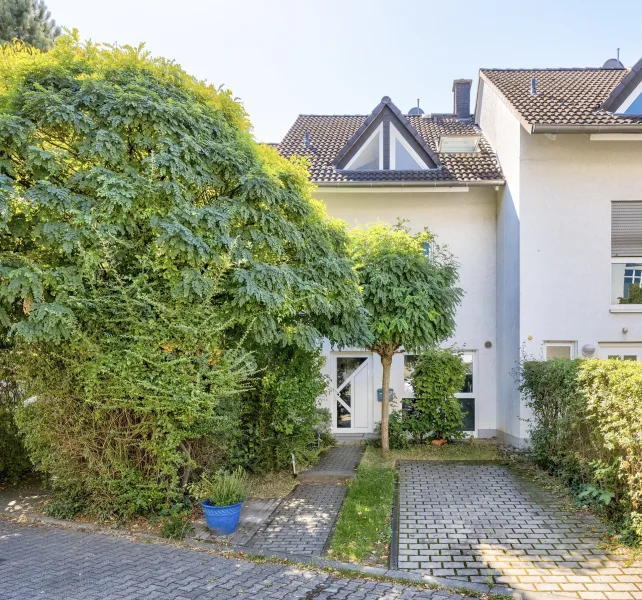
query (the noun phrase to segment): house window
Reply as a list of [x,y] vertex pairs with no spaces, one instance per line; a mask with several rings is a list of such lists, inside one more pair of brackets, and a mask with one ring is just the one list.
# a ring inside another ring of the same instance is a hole
[[460,393],[454,394],[459,400],[464,416],[463,426],[461,430],[465,432],[472,432],[476,431],[475,420],[475,397],[476,393],[475,374],[475,353],[470,351],[462,352],[462,358],[466,370],[466,374],[464,384]]
[[550,360],[562,358],[565,359],[571,359],[575,358],[575,342],[551,342],[544,342],[544,356],[545,360]]
[[638,311],[642,310],[642,201],[613,201],[611,207],[611,308],[617,310],[631,310]]
[[[454,395],[458,398],[464,414],[464,419],[462,431],[467,432],[473,432],[476,430],[475,423],[475,396],[476,392],[475,381],[475,353],[470,351],[462,352],[462,359],[464,363],[466,371],[465,380],[460,392]],[[414,390],[412,386],[412,376],[417,360],[417,355],[404,355],[404,393],[402,401],[403,411],[407,414],[412,414],[414,397]]]
[[439,152],[444,153],[466,153],[477,152],[479,149],[479,137],[468,136],[464,137],[444,137],[446,136],[440,138]]
[[367,141],[360,148],[347,166],[347,170],[366,171],[379,170],[383,169],[383,124],[381,124]]
[[[400,132],[395,128],[393,124],[389,122],[389,162],[391,170],[417,171],[429,168]],[[368,140],[366,140],[344,169],[354,171],[371,171],[384,169],[384,142],[383,123],[381,123]]]
[[402,409],[404,413],[408,414],[412,413],[413,408],[414,392],[412,381],[412,376],[417,360],[417,355],[406,354],[404,357],[404,387],[402,401]]

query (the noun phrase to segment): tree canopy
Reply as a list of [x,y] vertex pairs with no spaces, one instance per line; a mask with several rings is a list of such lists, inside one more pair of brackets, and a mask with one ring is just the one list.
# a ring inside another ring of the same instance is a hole
[[[383,391],[389,388],[390,367],[393,355],[404,351],[419,352],[443,342],[453,334],[455,326],[455,313],[463,292],[456,286],[458,279],[457,264],[449,252],[434,243],[434,236],[427,230],[415,234],[401,221],[395,225],[381,222],[355,228],[351,232],[351,249],[362,292],[363,304],[369,314],[370,349],[380,355],[383,367]],[[384,392],[382,404],[382,450],[388,451],[388,394]]]
[[108,277],[103,266],[108,257],[114,273],[131,276],[144,273],[166,285],[175,299],[198,303],[209,297],[220,305],[229,322],[260,343],[294,343],[311,349],[324,337],[345,346],[364,332],[357,283],[346,248],[347,238],[341,223],[327,219],[321,204],[312,200],[305,166],[281,159],[273,149],[253,143],[245,110],[228,92],[199,82],[168,60],[153,58],[142,48],[112,47],[80,43],[76,37],[63,37],[48,54],[32,54],[5,47],[0,74],[0,319],[13,335],[28,341],[68,339],[78,322],[70,298],[83,295],[86,284],[98,277]]
[[50,48],[55,40],[61,33],[61,29],[51,17],[51,14],[43,0],[0,0],[0,41],[10,42],[16,38],[31,46],[41,50],[46,50]]

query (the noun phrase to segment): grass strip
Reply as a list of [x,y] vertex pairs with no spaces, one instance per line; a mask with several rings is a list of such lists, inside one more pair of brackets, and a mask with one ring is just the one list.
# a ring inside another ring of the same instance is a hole
[[328,554],[330,558],[342,561],[374,565],[386,565],[391,535],[391,523],[395,473],[393,468],[377,468],[360,466],[345,498]]

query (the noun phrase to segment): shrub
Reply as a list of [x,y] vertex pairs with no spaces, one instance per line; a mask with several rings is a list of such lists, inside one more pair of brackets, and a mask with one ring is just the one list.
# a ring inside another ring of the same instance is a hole
[[[321,372],[322,358],[318,351],[310,351],[292,345],[281,349],[275,348],[259,350],[255,354],[259,368],[263,367],[263,373],[254,383],[253,388],[243,395],[243,418],[246,439],[239,449],[241,453],[237,461],[255,471],[274,471],[290,467],[293,453],[298,466],[307,464],[314,460],[322,449],[327,447],[329,439],[324,433],[329,430],[330,414],[326,411],[320,411],[317,407],[317,399],[324,393],[327,383]],[[323,444],[316,443],[319,435]]]
[[30,471],[32,466],[23,443],[23,439],[15,421],[15,412],[18,405],[22,400],[22,396],[17,385],[11,379],[0,381],[0,481],[16,482]]
[[229,448],[238,442],[240,403],[238,396],[252,372],[252,360],[244,351],[220,350],[224,338],[218,313],[209,303],[168,305],[162,301],[165,294],[138,280],[120,290],[98,285],[93,296],[74,308],[84,326],[65,345],[41,344],[36,348],[26,344],[16,344],[5,362],[13,366],[12,377],[22,382],[29,400],[16,414],[26,445],[37,468],[50,474],[57,494],[72,499],[74,507],[102,518],[127,518],[137,514],[167,511],[181,498],[192,467],[191,443],[211,434]]
[[408,419],[407,427],[413,437],[420,442],[427,438],[439,439],[450,438],[461,438],[464,416],[459,401],[454,395],[462,389],[465,379],[465,367],[458,352],[447,349],[426,350],[418,356],[412,376],[412,382],[415,396]]
[[557,359],[550,361],[523,361],[521,368],[521,390],[533,413],[531,440],[533,455],[540,465],[566,481],[581,501],[591,504],[614,524],[629,539],[642,539],[642,364],[637,362],[614,360]]

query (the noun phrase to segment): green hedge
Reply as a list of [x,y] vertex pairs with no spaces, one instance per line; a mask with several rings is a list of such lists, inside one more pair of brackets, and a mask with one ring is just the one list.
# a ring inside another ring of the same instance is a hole
[[638,362],[614,360],[557,359],[550,361],[524,361],[521,370],[521,390],[534,413],[531,440],[534,457],[541,466],[565,480],[571,487],[579,499],[592,505],[615,524],[617,529],[630,541],[642,541],[642,364]]

